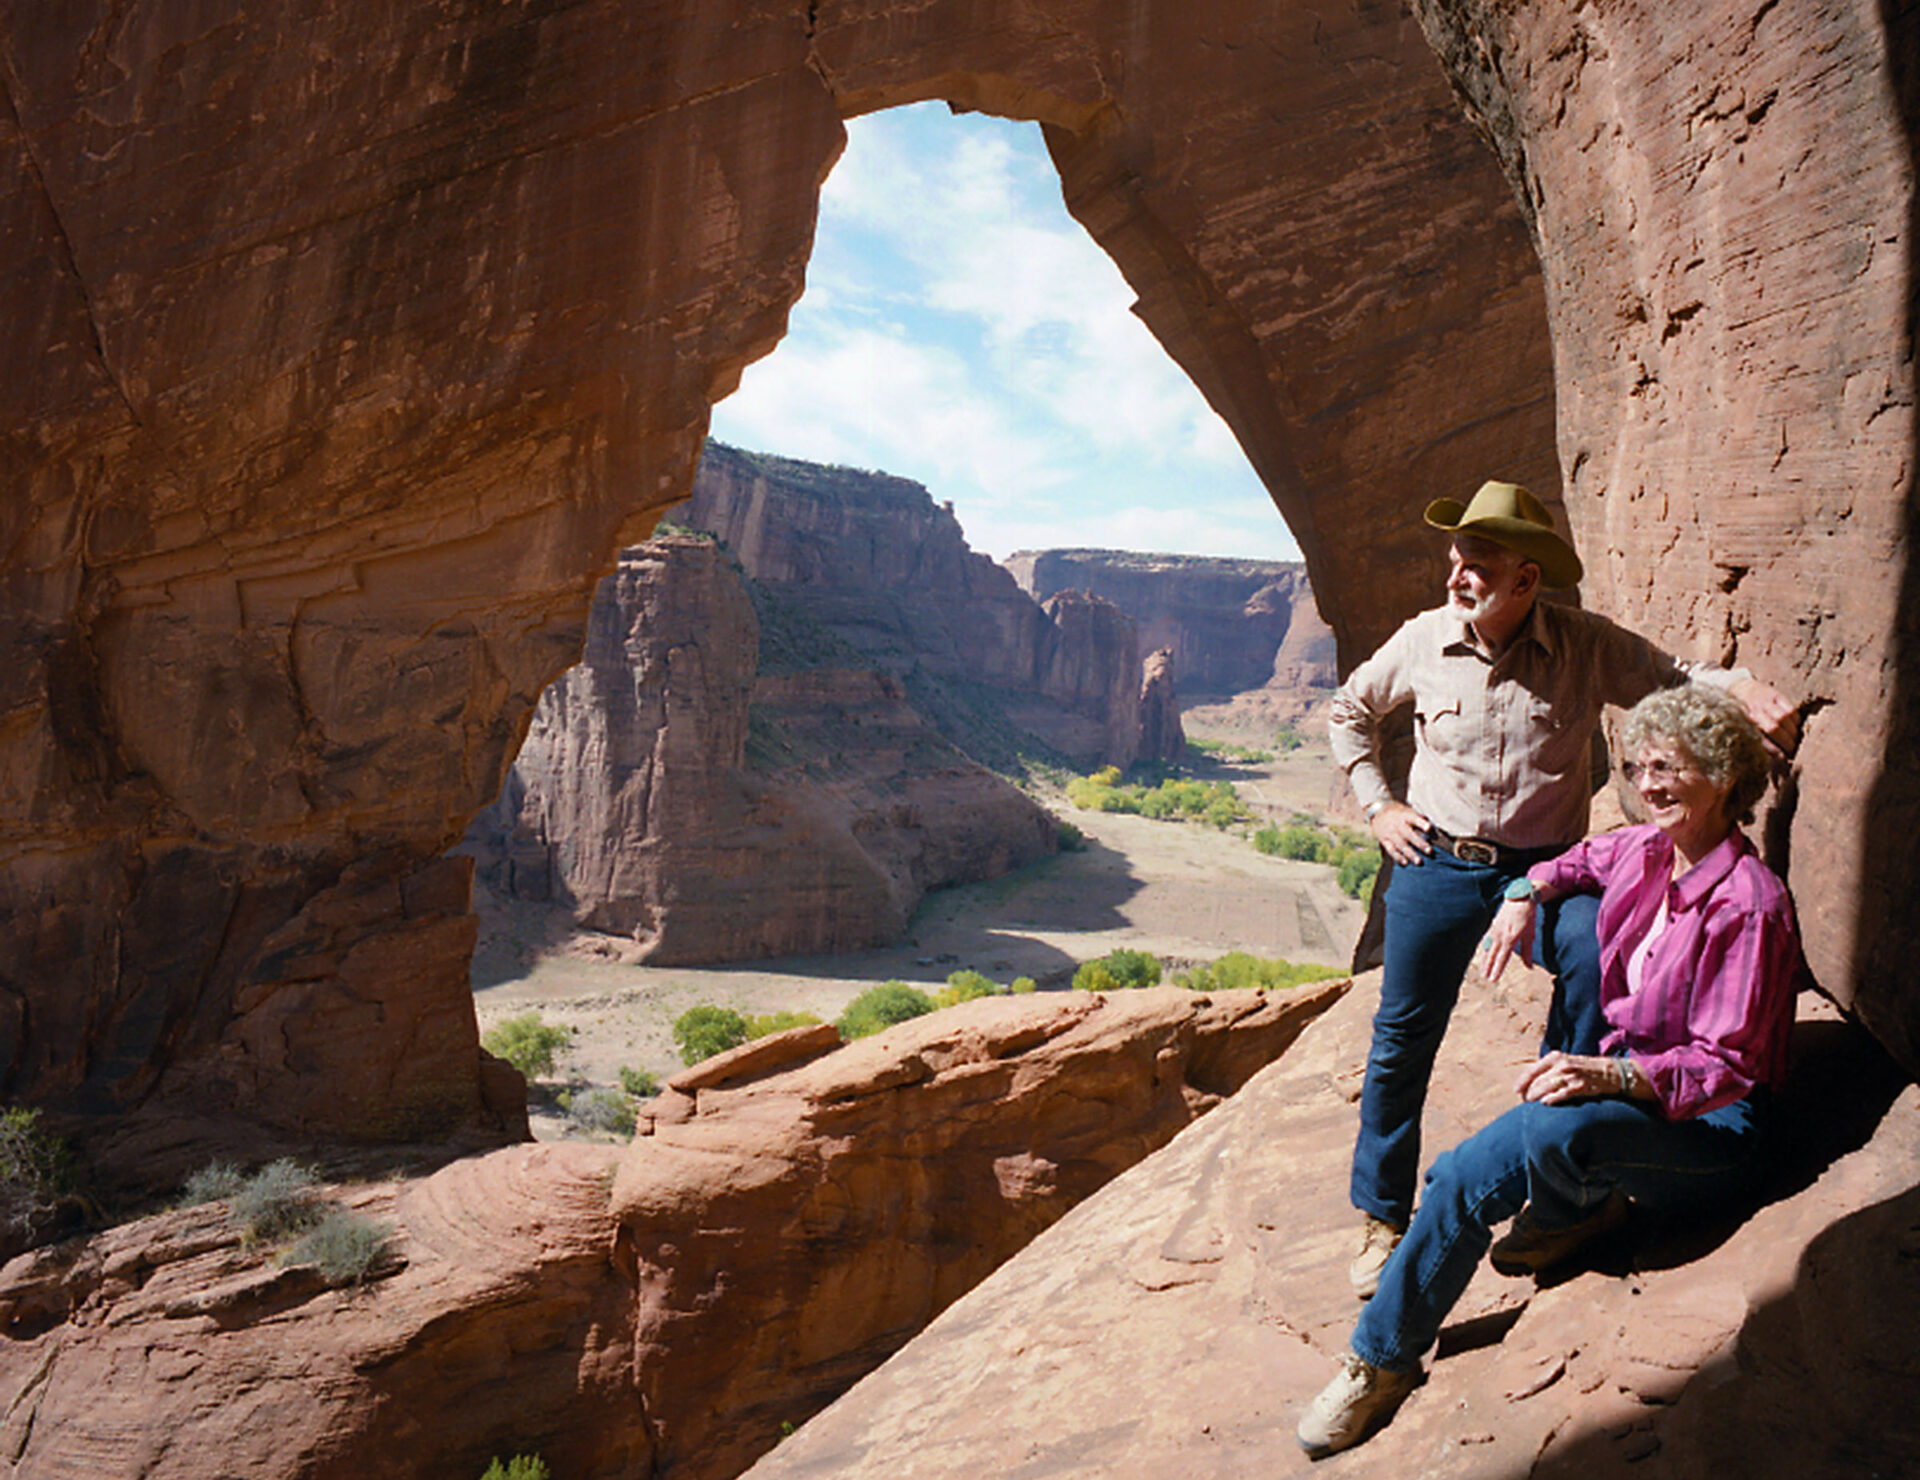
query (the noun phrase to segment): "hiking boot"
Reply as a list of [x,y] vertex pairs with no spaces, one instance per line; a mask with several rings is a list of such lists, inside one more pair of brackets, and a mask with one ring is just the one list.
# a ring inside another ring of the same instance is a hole
[[1569,1258],[1585,1245],[1619,1228],[1629,1215],[1629,1200],[1616,1189],[1596,1212],[1577,1224],[1557,1229],[1543,1229],[1532,1220],[1530,1204],[1517,1215],[1509,1232],[1490,1247],[1489,1258],[1495,1269],[1503,1275],[1516,1276],[1541,1273]]
[[1405,1229],[1368,1214],[1363,1227],[1360,1247],[1349,1264],[1349,1278],[1355,1296],[1362,1301],[1370,1299],[1377,1290],[1381,1273],[1388,1259],[1403,1237]]
[[1338,1373],[1310,1404],[1297,1425],[1296,1440],[1311,1458],[1318,1459],[1358,1444],[1388,1419],[1420,1380],[1419,1368],[1403,1373],[1378,1369],[1349,1351],[1342,1354]]

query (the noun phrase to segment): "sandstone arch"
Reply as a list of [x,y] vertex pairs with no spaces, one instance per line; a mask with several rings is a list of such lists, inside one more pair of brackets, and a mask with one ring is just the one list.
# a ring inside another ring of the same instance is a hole
[[[1819,970],[1909,1055],[1915,1004],[1889,970],[1910,939],[1908,874],[1856,910],[1870,810],[1854,762],[1901,739],[1897,600],[1847,574],[1899,556],[1913,456],[1906,235],[1913,149],[1886,88],[1888,36],[1871,7],[1761,2],[1753,24],[1835,36],[1844,76],[1750,42],[1739,65],[1778,84],[1734,111],[1769,139],[1857,133],[1861,201],[1835,204],[1806,166],[1806,218],[1867,233],[1814,259],[1756,270],[1745,293],[1826,287],[1847,312],[1810,374],[1719,381],[1718,298],[1644,292],[1646,317],[1585,278],[1632,286],[1622,225],[1587,225],[1611,197],[1564,143],[1562,105],[1594,128],[1733,73],[1740,14],[1703,7],[1690,63],[1668,65],[1652,10],[1424,2],[1417,12],[1529,205],[1525,221],[1413,21],[1387,0],[1146,8],[1110,0],[931,0],[926,5],[464,0],[438,6],[286,0],[221,17],[180,0],[0,9],[0,254],[6,285],[4,411],[4,677],[0,677],[0,1091],[85,1117],[150,1106],[333,1134],[402,1137],[484,1120],[465,970],[466,874],[440,855],[496,787],[540,688],[576,655],[592,581],[687,487],[710,402],[776,340],[802,281],[818,185],[841,145],[840,116],[926,97],[1042,121],[1072,208],[1135,284],[1143,315],[1234,428],[1293,525],[1349,662],[1425,597],[1432,552],[1403,522],[1408,497],[1472,484],[1490,468],[1554,488],[1553,379],[1575,531],[1602,575],[1588,599],[1672,636],[1699,629],[1821,701],[1790,841]],[[1691,203],[1663,169],[1728,157],[1655,106],[1616,151],[1666,255],[1722,201],[1766,204],[1753,181],[1708,179]],[[1738,502],[1686,496],[1716,437],[1752,456],[1773,389],[1816,424],[1779,454],[1800,479],[1783,506],[1756,464]],[[1822,623],[1797,624],[1790,554],[1818,546]],[[1653,382],[1686,399],[1685,417],[1631,421]],[[1628,344],[1667,378],[1619,383],[1611,347]],[[1875,818],[1903,818],[1914,786],[1890,767]],[[1690,515],[1661,549],[1649,499]],[[1783,370],[1779,325],[1747,352]],[[1528,227],[1550,263],[1544,311]],[[1635,584],[1656,552],[1662,585]]]

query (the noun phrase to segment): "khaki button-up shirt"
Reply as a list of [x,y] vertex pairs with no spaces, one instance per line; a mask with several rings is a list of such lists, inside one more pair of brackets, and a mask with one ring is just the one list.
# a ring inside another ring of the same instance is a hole
[[1415,749],[1405,799],[1439,828],[1460,837],[1478,837],[1520,849],[1569,845],[1584,835],[1588,819],[1592,739],[1604,704],[1629,707],[1653,691],[1692,679],[1724,688],[1746,676],[1743,671],[1680,662],[1603,617],[1574,608],[1537,602],[1527,621],[1496,659],[1474,645],[1464,619],[1443,606],[1414,617],[1350,675],[1333,700],[1330,733],[1334,758],[1347,772],[1358,800],[1367,808],[1393,799],[1379,759],[1379,725],[1400,703],[1413,703]]

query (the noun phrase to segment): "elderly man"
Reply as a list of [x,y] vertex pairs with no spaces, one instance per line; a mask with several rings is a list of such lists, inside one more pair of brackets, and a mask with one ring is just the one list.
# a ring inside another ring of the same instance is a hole
[[[1335,697],[1330,727],[1333,750],[1395,870],[1386,890],[1383,980],[1363,1089],[1350,1195],[1365,1221],[1349,1274],[1357,1297],[1369,1299],[1411,1216],[1420,1152],[1420,1119],[1432,1066],[1467,968],[1507,890],[1524,890],[1526,869],[1577,842],[1587,825],[1592,740],[1603,704],[1629,707],[1653,691],[1692,679],[1727,690],[1784,751],[1797,738],[1798,710],[1782,694],[1741,671],[1683,664],[1599,615],[1537,600],[1542,590],[1576,586],[1582,565],[1537,499],[1518,485],[1490,480],[1465,505],[1443,498],[1427,507],[1426,523],[1453,534],[1445,605],[1412,618],[1350,676]],[[1544,1050],[1594,1054],[1601,1028],[1591,897],[1575,896],[1543,912],[1541,956],[1557,979]],[[1404,802],[1393,797],[1380,764],[1380,727],[1390,711],[1412,701],[1415,749]]]

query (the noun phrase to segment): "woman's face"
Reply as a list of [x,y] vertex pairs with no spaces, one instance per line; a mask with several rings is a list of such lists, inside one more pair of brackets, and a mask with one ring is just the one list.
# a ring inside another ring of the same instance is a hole
[[1696,858],[1717,844],[1732,827],[1725,805],[1730,788],[1713,783],[1685,750],[1672,742],[1654,740],[1642,746],[1637,756],[1622,767],[1626,780],[1636,788],[1650,820],[1674,841],[1689,858]]

